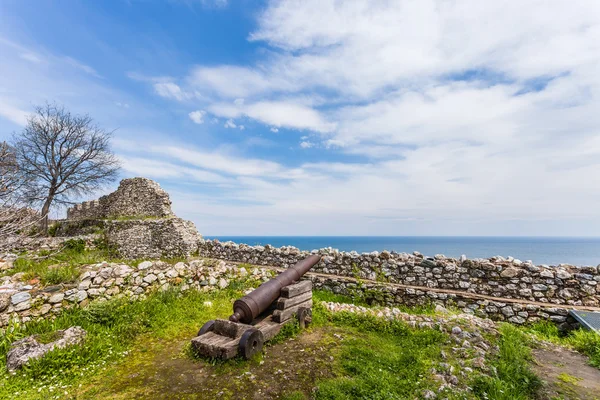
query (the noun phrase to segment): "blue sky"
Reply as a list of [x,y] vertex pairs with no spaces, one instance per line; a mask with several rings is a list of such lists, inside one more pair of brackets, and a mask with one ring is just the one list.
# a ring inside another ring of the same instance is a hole
[[55,100],[77,113],[89,113],[104,129],[115,130],[113,148],[123,162],[122,177],[145,176],[156,180],[171,193],[176,213],[195,222],[200,232],[207,235],[600,235],[600,4],[596,1],[547,2],[537,1],[482,2],[473,0],[412,2],[307,0],[299,1],[201,0],[163,1],[19,1],[7,0],[0,2],[0,140],[21,129],[33,105]]

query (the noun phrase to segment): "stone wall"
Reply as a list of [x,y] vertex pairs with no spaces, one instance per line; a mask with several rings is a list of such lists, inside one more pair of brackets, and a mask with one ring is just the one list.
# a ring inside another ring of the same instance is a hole
[[[174,264],[158,261],[145,261],[135,265],[105,262],[84,267],[78,280],[73,283],[42,287],[39,283],[31,284],[21,281],[23,273],[0,278],[0,326],[6,326],[11,321],[26,322],[36,318],[49,318],[66,308],[88,305],[90,301],[122,297],[135,300],[150,292],[176,287],[183,291],[192,290],[206,291],[226,288],[232,280],[244,278],[249,276],[259,281],[266,281],[282,269],[263,267],[246,267],[223,261],[198,259]],[[340,277],[310,272],[305,278],[312,280],[315,288],[358,297],[370,303],[390,306],[397,304],[418,305],[434,303],[450,307],[457,307],[467,313],[518,324],[546,319],[559,324],[565,329],[575,327],[576,323],[568,319],[568,307],[538,304],[523,304],[513,301],[496,301],[480,298],[470,293],[444,293],[437,289],[420,289],[401,287],[378,282],[363,281],[348,277]]]
[[86,219],[98,219],[128,217],[150,217],[161,218],[172,216],[171,203],[168,193],[161,188],[159,184],[149,179],[137,178],[125,179],[121,181],[119,186],[116,191],[97,200],[84,202],[68,209],[67,214],[67,220]]
[[33,319],[52,317],[64,309],[87,305],[94,300],[105,300],[115,297],[122,297],[135,300],[155,290],[165,290],[171,287],[178,287],[181,291],[194,290],[206,291],[226,288],[232,280],[251,276],[258,280],[267,280],[273,275],[273,271],[263,268],[255,268],[248,270],[222,261],[212,262],[204,260],[193,260],[187,263],[170,264],[162,261],[145,261],[135,265],[116,263],[101,263],[83,267],[81,274],[76,282],[43,287],[40,283],[21,282],[24,272],[0,278],[0,327],[5,326],[11,322],[27,322]]
[[162,219],[115,221],[106,221],[104,234],[108,243],[116,248],[121,257],[131,259],[138,259],[147,258],[151,259],[185,257],[189,256],[196,252],[199,235],[193,223],[179,218],[164,218]]
[[[578,267],[562,264],[558,266],[536,265],[511,258],[498,257],[469,260],[464,257],[460,259],[448,258],[441,255],[426,257],[418,253],[410,254],[384,251],[360,254],[356,252],[342,252],[332,249],[322,249],[312,251],[323,256],[323,260],[313,268],[314,272],[346,277],[406,285],[428,289],[443,289],[500,298],[515,299],[541,303],[558,304],[568,306],[600,306],[600,292],[596,290],[600,282],[599,267]],[[261,265],[278,265],[286,267],[308,256],[312,252],[301,251],[294,247],[250,246],[230,242],[222,243],[217,241],[201,240],[198,247],[199,254],[208,257]]]

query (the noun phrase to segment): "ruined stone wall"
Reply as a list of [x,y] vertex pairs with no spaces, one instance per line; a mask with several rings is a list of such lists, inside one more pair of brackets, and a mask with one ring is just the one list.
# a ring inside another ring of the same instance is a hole
[[[182,291],[191,290],[209,291],[226,288],[233,280],[248,277],[264,281],[269,279],[280,271],[272,268],[251,267],[220,261],[198,259],[174,264],[159,261],[145,261],[135,265],[119,263],[100,263],[84,267],[77,282],[42,287],[39,283],[21,282],[24,272],[0,278],[0,328],[12,322],[27,322],[33,319],[53,317],[66,308],[85,306],[91,301],[122,297],[134,300],[154,290],[165,290],[173,287]],[[359,298],[373,304],[392,306],[397,304],[420,305],[432,303],[460,309],[467,313],[518,324],[529,323],[541,320],[548,320],[558,324],[564,329],[576,327],[576,323],[568,318],[568,307],[555,305],[523,304],[516,302],[483,299],[468,293],[445,293],[432,289],[420,289],[401,287],[378,282],[371,282],[310,272],[304,278],[311,279],[316,289],[322,289]]]
[[[332,249],[321,249],[316,252],[324,257],[311,271],[346,277],[414,286],[429,289],[444,289],[504,298],[570,306],[600,306],[600,275],[598,267],[579,267],[564,265],[554,267],[543,265],[536,265],[511,258],[494,257],[489,259],[455,259],[442,256],[426,257],[418,253],[410,254],[384,251],[360,254],[356,252],[342,252]],[[227,260],[263,265],[289,266],[311,254],[293,247],[251,246],[229,242],[221,243],[217,241],[201,240],[198,249],[200,255]]]
[[163,219],[112,221],[106,221],[105,228],[105,236],[109,245],[114,245],[121,257],[129,259],[150,259],[188,257],[197,251],[198,240],[200,236],[197,231],[193,222],[177,218],[165,218]]
[[143,178],[133,178],[121,180],[119,187],[116,191],[97,200],[84,202],[68,209],[67,214],[67,220],[88,219],[100,219],[126,217],[148,217],[161,218],[172,216],[171,203],[168,193],[161,188],[159,184],[149,179]]

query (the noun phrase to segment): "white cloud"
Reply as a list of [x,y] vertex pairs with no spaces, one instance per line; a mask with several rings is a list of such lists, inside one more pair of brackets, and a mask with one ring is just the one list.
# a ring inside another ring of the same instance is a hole
[[228,119],[224,125],[225,128],[235,128],[238,126],[232,121],[234,120],[229,119],[229,121]]
[[42,63],[42,59],[37,55],[33,53],[29,52],[24,52],[26,53],[22,53],[19,55],[21,58],[36,64]]
[[139,157],[121,157],[122,167],[125,171],[137,176],[141,176],[156,179],[191,179],[199,182],[210,183],[224,183],[229,180],[220,175],[212,172],[196,168],[190,168],[168,162],[162,162],[155,159]]
[[300,142],[300,147],[304,149],[312,148],[314,145],[314,143],[307,141],[304,141]]
[[188,115],[189,117],[194,123],[199,124],[203,124],[204,122],[204,117],[206,113],[205,111],[201,110],[195,110],[197,111],[190,112]]
[[221,117],[230,118],[236,118],[242,116],[246,116],[271,126],[301,129],[308,129],[323,132],[331,132],[335,127],[334,123],[327,122],[323,116],[317,111],[309,107],[289,102],[282,102],[261,101],[257,102],[240,105],[220,103],[211,105],[208,109],[214,114]]
[[75,68],[80,70],[88,74],[97,78],[102,78],[97,72],[95,69],[89,66],[84,64],[73,58],[66,56],[68,57],[64,57],[64,61],[68,64]]
[[279,132],[279,129],[274,127],[273,127],[269,129],[271,130],[270,131],[275,133]]
[[182,90],[180,86],[172,82],[158,82],[153,84],[154,89],[157,94],[163,97],[167,98],[171,98],[179,101],[183,101],[188,99],[192,97],[190,94]]
[[0,116],[1,116],[9,120],[15,124],[22,126],[25,126],[27,122],[28,113],[14,106],[8,101],[3,100],[0,96]]

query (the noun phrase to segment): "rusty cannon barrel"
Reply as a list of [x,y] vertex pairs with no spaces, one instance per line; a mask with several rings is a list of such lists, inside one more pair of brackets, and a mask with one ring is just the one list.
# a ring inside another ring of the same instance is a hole
[[270,306],[280,295],[282,288],[298,280],[311,268],[320,261],[321,256],[317,255],[312,255],[297,263],[272,279],[262,284],[258,288],[242,298],[235,301],[233,307],[234,312],[228,319],[233,322],[240,322],[250,324],[253,320]]

